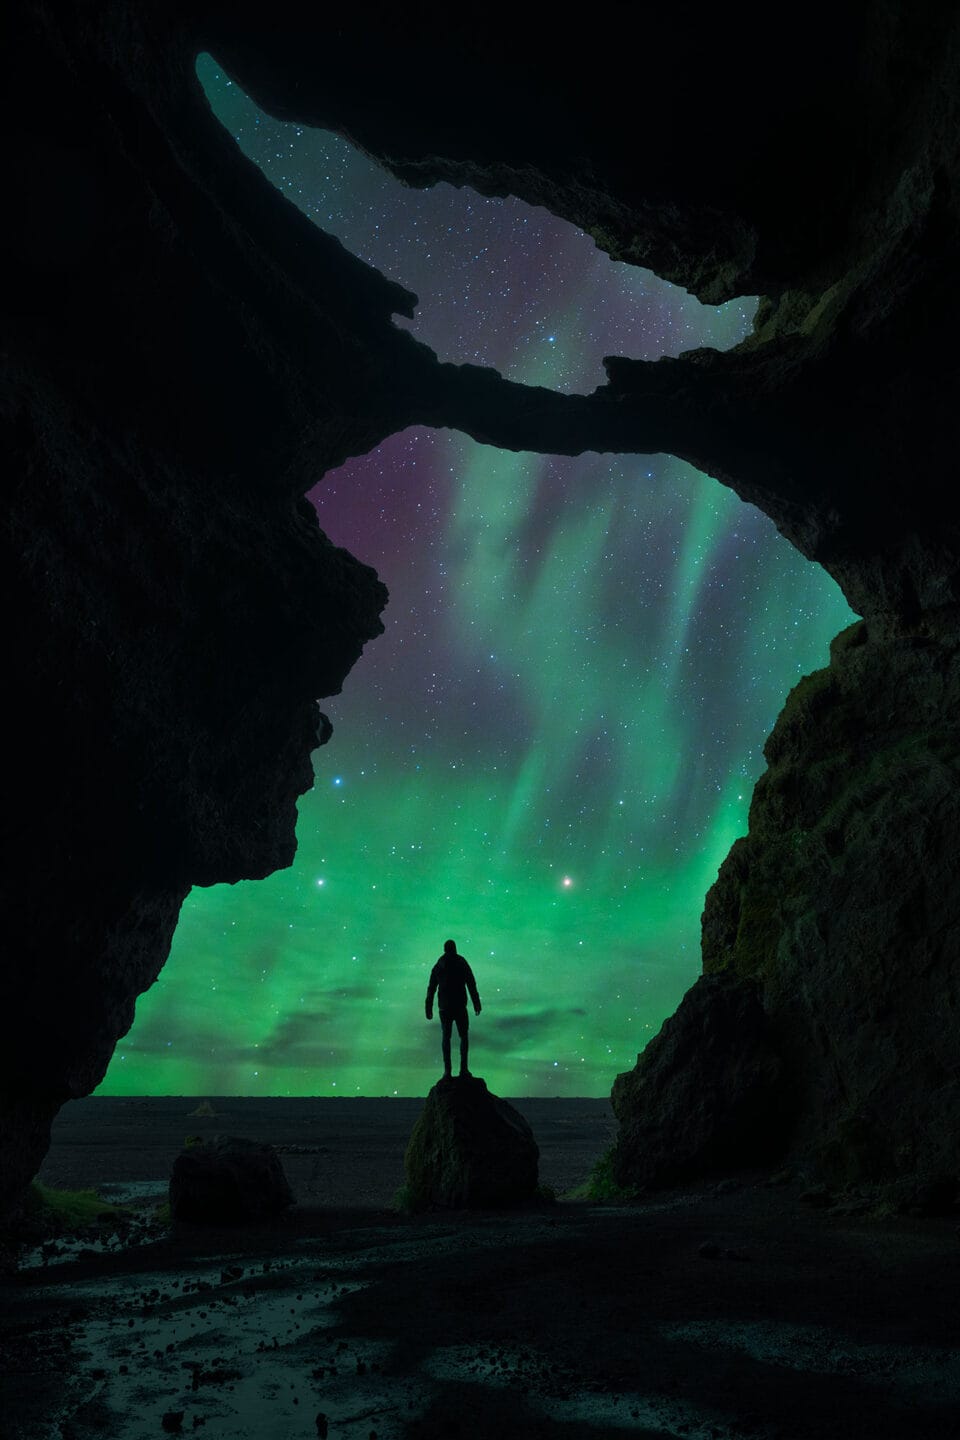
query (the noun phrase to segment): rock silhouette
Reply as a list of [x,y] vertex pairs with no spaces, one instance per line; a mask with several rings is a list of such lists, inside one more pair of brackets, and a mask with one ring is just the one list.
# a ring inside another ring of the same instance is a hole
[[613,1154],[613,1174],[618,1183],[627,1187],[657,1187],[771,1158],[786,1145],[789,1134],[783,1110],[782,1062],[775,1050],[758,983],[726,974],[703,977],[687,992],[678,1009],[639,1056],[635,1069],[617,1077],[611,1099],[620,1130]]
[[169,1189],[171,1211],[174,1219],[196,1223],[222,1224],[262,1219],[279,1214],[295,1202],[278,1155],[272,1146],[240,1137],[214,1136],[184,1149],[174,1162]]
[[509,1102],[489,1092],[482,1077],[443,1079],[431,1088],[408,1144],[404,1161],[407,1184],[407,1204],[414,1210],[500,1207],[526,1203],[537,1194],[539,1151],[527,1121]]

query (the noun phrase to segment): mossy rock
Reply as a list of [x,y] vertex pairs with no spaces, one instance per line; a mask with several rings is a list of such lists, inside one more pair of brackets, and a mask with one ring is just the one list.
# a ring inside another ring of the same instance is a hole
[[415,1211],[434,1209],[496,1208],[530,1203],[538,1198],[538,1149],[530,1127],[522,1115],[507,1101],[490,1093],[484,1081],[477,1077],[444,1079],[432,1088],[410,1138],[405,1155],[406,1184],[399,1198],[402,1208]]

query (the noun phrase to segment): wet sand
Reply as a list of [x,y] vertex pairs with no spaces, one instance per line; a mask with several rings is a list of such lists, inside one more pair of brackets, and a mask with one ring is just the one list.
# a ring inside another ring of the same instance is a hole
[[[955,1219],[881,1219],[802,1201],[800,1179],[772,1186],[763,1175],[673,1193],[627,1208],[568,1200],[519,1212],[401,1216],[385,1206],[398,1182],[402,1146],[419,1101],[213,1101],[221,1117],[189,1117],[194,1101],[88,1101],[63,1115],[44,1179],[155,1193],[184,1135],[218,1127],[278,1142],[300,1203],[278,1223],[226,1229],[155,1228],[97,1250],[27,1255],[2,1284],[0,1440],[150,1440],[170,1433],[233,1440],[625,1440],[951,1440],[960,1416],[960,1240]],[[604,1102],[520,1101],[544,1153],[543,1179],[561,1192],[576,1184],[609,1137]]]

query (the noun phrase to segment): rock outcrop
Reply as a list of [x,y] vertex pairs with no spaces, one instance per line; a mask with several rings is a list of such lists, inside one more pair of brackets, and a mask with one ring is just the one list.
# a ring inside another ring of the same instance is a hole
[[[875,639],[863,621],[836,637],[829,667],[805,678],[792,692],[765,749],[768,766],[753,792],[748,835],[736,842],[706,900],[703,922],[703,976],[613,1093],[622,1122],[613,1171],[622,1183],[667,1182],[673,1134],[686,1135],[698,1108],[694,1092],[725,1084],[724,1047],[704,1046],[700,1026],[722,1024],[731,987],[747,986],[759,997],[739,1062],[748,1067],[758,1035],[785,1104],[758,1109],[727,1165],[763,1163],[779,1151],[831,1185],[889,1183],[960,1175],[960,889],[960,652],[953,623]],[[703,1159],[715,1162],[726,1124],[723,1114],[709,1124]],[[676,1088],[675,1075],[686,1071],[689,1094]],[[724,1044],[735,1048],[735,1017]]]
[[613,1159],[613,1178],[625,1189],[657,1188],[712,1173],[724,1173],[775,1155],[784,1143],[786,1089],[781,1082],[782,1062],[771,1040],[769,1020],[762,1006],[760,987],[754,980],[723,974],[706,976],[690,989],[675,1013],[639,1056],[635,1070],[619,1075],[612,1090],[612,1104],[619,1128]]
[[512,1104],[488,1091],[485,1081],[478,1077],[443,1079],[431,1088],[422,1112],[414,1128],[405,1154],[406,1204],[412,1210],[438,1209],[493,1208],[524,1204],[537,1197],[539,1151],[528,1123]]
[[[199,97],[178,143],[174,76],[189,77],[187,57],[159,48],[160,74],[113,53],[124,27],[98,32],[96,19],[22,6],[4,60],[4,93],[14,164],[4,234],[4,472],[8,478],[4,572],[15,598],[8,638],[8,785],[4,808],[5,965],[0,984],[0,1212],[39,1167],[58,1106],[95,1088],[133,1016],[135,998],[157,978],[189,885],[261,877],[292,860],[297,796],[312,785],[311,751],[331,733],[317,698],[336,693],[367,641],[379,634],[386,591],[373,572],[327,541],[303,495],[322,470],[387,434],[377,412],[377,329],[389,336],[391,309],[411,299],[302,222],[307,237],[343,269],[325,301],[288,256],[286,265],[264,245],[274,201],[288,223],[276,232],[296,251],[296,214],[246,167]],[[204,167],[240,197],[240,213],[212,198]]]
[[169,1187],[169,1200],[173,1220],[216,1225],[260,1220],[281,1214],[295,1202],[277,1153],[271,1145],[239,1137],[220,1135],[188,1145],[174,1161]]
[[[97,1085],[140,993],[157,978],[188,886],[263,876],[292,858],[297,797],[311,783],[310,750],[330,732],[315,702],[335,692],[379,625],[386,592],[372,572],[325,540],[302,497],[325,471],[412,423],[457,427],[490,444],[559,452],[671,450],[763,508],[805,555],[829,568],[868,623],[867,661],[847,658],[822,687],[828,749],[860,717],[889,782],[853,764],[872,801],[853,805],[836,855],[833,801],[815,771],[832,763],[808,728],[787,747],[806,809],[769,783],[708,907],[706,963],[756,978],[787,1072],[804,1077],[796,1135],[824,1155],[842,1110],[858,1136],[901,1076],[903,1129],[941,1104],[950,1058],[937,1047],[958,947],[955,912],[914,894],[911,945],[889,896],[912,877],[910,854],[953,897],[951,836],[896,800],[901,779],[922,785],[928,813],[948,814],[943,750],[921,762],[930,700],[958,634],[960,537],[951,477],[956,471],[959,15],[953,6],[804,6],[787,47],[752,49],[714,6],[645,9],[644,61],[610,14],[575,28],[425,6],[414,13],[374,3],[336,17],[277,0],[267,20],[253,1],[97,5],[21,0],[10,8],[1,72],[8,164],[3,231],[4,390],[0,415],[9,497],[3,566],[14,596],[8,640],[10,792],[5,808],[5,969],[0,982],[0,1210],[38,1168],[57,1106]],[[652,267],[710,300],[763,292],[755,336],[727,356],[703,351],[649,365],[611,358],[608,386],[578,398],[506,383],[493,371],[445,364],[391,323],[415,298],[349,255],[271,188],[210,114],[194,69],[206,48],[273,114],[341,130],[412,184],[447,180],[538,202],[584,226],[613,256]],[[876,726],[898,711],[899,656],[927,645],[929,690],[916,675],[897,757]],[[787,904],[752,905],[799,833]],[[678,104],[675,67],[658,62],[681,48],[690,87]],[[883,965],[866,968],[850,937],[859,926]],[[873,1168],[915,1163],[888,1143]],[[915,995],[903,1026],[884,1006]],[[863,991],[866,1009],[846,1008],[842,996]],[[891,884],[870,882],[873,853]]]

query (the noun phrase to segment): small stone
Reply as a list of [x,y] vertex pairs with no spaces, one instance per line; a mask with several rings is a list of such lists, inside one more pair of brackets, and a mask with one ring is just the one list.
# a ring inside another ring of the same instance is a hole
[[176,1412],[171,1411],[164,1413],[161,1420],[162,1428],[166,1433],[181,1433],[184,1416],[184,1411]]

